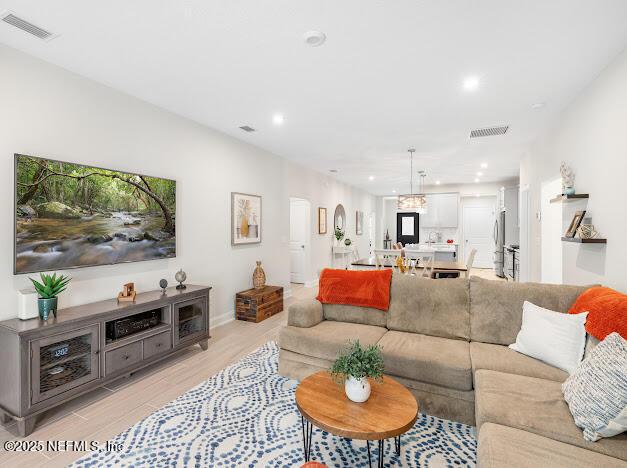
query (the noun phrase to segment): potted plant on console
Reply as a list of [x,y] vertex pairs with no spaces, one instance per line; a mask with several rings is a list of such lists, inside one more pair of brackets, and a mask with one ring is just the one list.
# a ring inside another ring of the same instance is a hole
[[38,303],[39,315],[42,320],[47,320],[51,311],[57,317],[57,311],[58,295],[65,290],[71,278],[63,275],[40,273],[41,282],[35,280],[29,277],[39,295]]
[[363,349],[358,340],[350,343],[345,350],[341,352],[329,371],[335,380],[344,384],[346,396],[352,401],[359,403],[367,401],[371,392],[371,388],[369,378],[382,383],[384,368],[383,359],[379,345],[371,345]]

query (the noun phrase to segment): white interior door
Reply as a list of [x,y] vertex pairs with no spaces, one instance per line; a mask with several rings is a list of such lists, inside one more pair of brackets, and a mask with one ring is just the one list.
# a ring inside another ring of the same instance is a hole
[[309,202],[305,200],[290,198],[290,240],[289,244],[290,266],[290,281],[294,283],[305,283],[308,248]]
[[373,256],[374,252],[376,240],[376,215],[373,211],[369,217],[369,256]]
[[495,247],[493,235],[494,221],[495,197],[479,197],[475,198],[470,198],[464,203],[462,215],[463,221],[464,257],[461,261],[465,261],[473,248],[477,250],[474,260],[473,267],[480,268],[493,268],[494,264],[494,251]]

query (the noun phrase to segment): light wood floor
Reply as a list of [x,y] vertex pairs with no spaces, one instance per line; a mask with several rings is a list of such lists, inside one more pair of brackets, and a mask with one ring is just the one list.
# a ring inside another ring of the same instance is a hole
[[[169,359],[138,372],[129,378],[122,379],[49,411],[40,418],[35,431],[26,439],[33,440],[94,441],[105,442],[187,391],[268,341],[277,339],[278,331],[286,322],[286,312],[282,312],[258,324],[235,321],[213,329],[208,350],[203,352],[199,346],[192,347]],[[2,450],[0,454],[0,467],[56,467],[65,466],[83,455],[85,452],[45,452],[15,453]],[[285,309],[296,300],[315,297],[318,288],[308,288],[293,284],[291,297],[285,300]],[[18,439],[14,423],[0,429],[0,442]],[[472,274],[490,279],[497,279],[491,270],[473,269]]]
[[[208,351],[202,351],[199,346],[194,346],[169,359],[141,371],[126,379],[119,380],[48,412],[40,420],[34,432],[26,440],[79,440],[105,442],[208,378],[270,340],[276,340],[279,328],[286,323],[286,312],[282,312],[258,324],[239,321],[231,322],[211,330]],[[58,467],[65,466],[83,455],[85,452],[13,453],[2,450],[0,454],[0,467]],[[316,289],[293,285],[292,296],[285,301],[285,308],[295,300],[316,296]],[[18,439],[14,423],[4,428],[0,427],[0,442]]]

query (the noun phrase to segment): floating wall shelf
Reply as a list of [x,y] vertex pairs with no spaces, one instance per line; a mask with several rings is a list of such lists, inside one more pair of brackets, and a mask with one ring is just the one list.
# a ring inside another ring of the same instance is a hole
[[589,198],[589,194],[572,194],[570,195],[562,194],[550,200],[550,203],[557,203],[578,200],[583,199],[587,199]]
[[584,243],[595,244],[605,244],[607,243],[607,239],[597,238],[586,238],[588,239],[576,238],[563,237],[560,239],[564,242]]

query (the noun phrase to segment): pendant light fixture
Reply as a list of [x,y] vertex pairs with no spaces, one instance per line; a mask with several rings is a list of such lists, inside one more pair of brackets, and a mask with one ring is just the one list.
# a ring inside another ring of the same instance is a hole
[[426,213],[427,209],[427,202],[424,190],[424,180],[427,174],[423,171],[419,171],[420,178],[419,187],[419,193],[414,194],[413,189],[413,156],[415,149],[410,147],[408,151],[410,154],[410,193],[405,195],[399,195],[397,202],[397,211],[407,212]]

